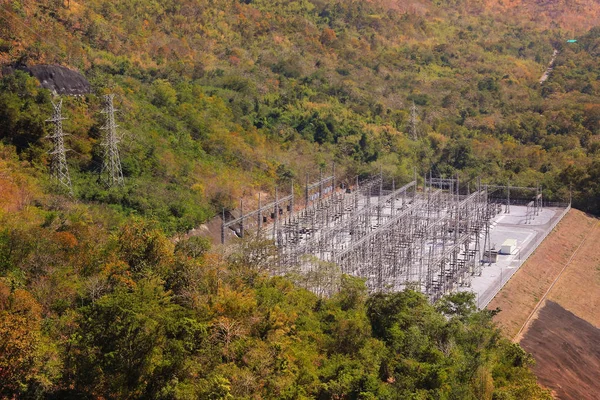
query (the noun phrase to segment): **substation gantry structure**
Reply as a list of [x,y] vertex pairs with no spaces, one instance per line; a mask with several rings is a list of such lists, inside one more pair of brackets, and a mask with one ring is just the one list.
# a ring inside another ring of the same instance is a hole
[[336,264],[343,273],[364,278],[370,291],[398,291],[408,287],[423,292],[433,301],[461,286],[470,286],[472,276],[481,275],[485,252],[490,253],[490,225],[493,217],[511,204],[510,191],[536,190],[535,199],[527,204],[534,216],[541,210],[541,188],[483,185],[478,181],[473,191],[467,184],[461,191],[458,178],[435,178],[430,175],[417,179],[416,173],[411,182],[396,188],[396,181],[386,182],[381,173],[361,181],[357,177],[353,185],[341,189],[336,188],[335,172],[330,176],[322,177],[315,183],[305,185],[303,204],[296,210],[293,183],[287,196],[280,197],[277,190],[274,202],[259,206],[257,210],[244,214],[240,216],[222,224],[222,242],[225,243],[227,229],[233,230],[239,238],[251,231],[260,237],[272,239],[277,249],[277,263],[279,273],[296,272],[310,273],[324,263]]
[[487,185],[490,196],[490,203],[496,207],[500,213],[503,209],[505,213],[510,213],[510,205],[526,205],[525,225],[531,223],[535,217],[539,215],[543,208],[543,191],[542,186],[529,187],[515,186],[511,186],[509,182],[507,185]]

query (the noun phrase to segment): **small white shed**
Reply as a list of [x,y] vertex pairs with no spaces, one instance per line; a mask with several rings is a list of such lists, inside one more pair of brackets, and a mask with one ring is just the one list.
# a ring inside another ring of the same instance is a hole
[[517,240],[515,239],[506,239],[502,245],[500,250],[500,254],[508,255],[513,253],[515,251],[517,244]]

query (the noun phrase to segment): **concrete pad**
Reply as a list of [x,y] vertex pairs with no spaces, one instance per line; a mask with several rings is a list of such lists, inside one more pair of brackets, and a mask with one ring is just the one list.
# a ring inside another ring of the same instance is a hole
[[563,214],[566,208],[543,208],[537,215],[527,214],[527,206],[511,206],[509,214],[502,212],[493,219],[490,230],[491,245],[492,249],[499,250],[506,239],[516,239],[517,246],[511,255],[498,254],[497,262],[491,264],[485,263],[482,268],[481,276],[472,276],[470,287],[460,287],[459,291],[470,291],[476,293],[478,307],[483,308],[487,305],[504,285],[521,266],[527,257],[538,247],[542,240],[551,230],[556,222]]

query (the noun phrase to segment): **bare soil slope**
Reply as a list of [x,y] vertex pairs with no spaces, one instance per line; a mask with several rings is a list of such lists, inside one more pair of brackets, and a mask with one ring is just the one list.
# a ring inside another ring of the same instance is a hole
[[[530,258],[487,307],[491,309],[498,308],[502,310],[495,318],[507,336],[521,343],[525,350],[533,354],[536,361],[535,371],[541,384],[553,389],[559,399],[600,399],[600,253],[597,248],[600,241],[600,220],[577,210],[571,210]],[[522,332],[517,336],[522,326]]]
[[534,370],[541,384],[554,390],[555,394],[559,399],[571,400],[599,399],[600,392],[600,330],[552,301],[547,301],[521,342],[524,349],[532,354],[537,362]]
[[499,308],[503,311],[495,318],[506,335],[512,338],[517,334],[531,313],[566,265],[571,261],[556,284],[548,294],[549,298],[559,302],[562,306],[595,325],[600,327],[600,277],[599,262],[600,258],[596,249],[600,240],[600,229],[593,229],[599,220],[573,208],[563,219],[555,229],[491,302],[487,308],[492,309]]
[[[548,295],[548,299],[556,302],[579,317],[582,318],[596,327],[600,329],[600,225],[598,225],[598,220],[594,219],[597,225],[588,238],[581,247],[558,281]],[[598,371],[598,377],[600,380],[600,371]],[[600,399],[600,392],[597,397]]]

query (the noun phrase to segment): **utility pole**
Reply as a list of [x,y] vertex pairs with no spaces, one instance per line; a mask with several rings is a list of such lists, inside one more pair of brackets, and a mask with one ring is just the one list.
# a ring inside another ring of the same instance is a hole
[[45,121],[48,122],[52,122],[54,126],[53,134],[46,137],[52,140],[53,144],[53,148],[50,153],[51,157],[50,172],[51,177],[67,188],[70,194],[73,195],[72,186],[66,160],[66,152],[64,144],[64,135],[62,121],[67,118],[62,117],[62,99],[59,99],[58,103],[52,102],[53,108],[54,108],[52,118]]
[[106,124],[101,128],[106,131],[101,145],[105,147],[101,175],[105,177],[106,183],[109,187],[116,185],[122,186],[124,181],[118,148],[119,139],[116,132],[117,124],[116,126],[114,115],[115,110],[113,104],[114,94],[104,95],[105,107],[102,113],[106,115]]
[[411,131],[411,138],[416,141],[418,139],[417,120],[417,109],[415,104],[413,100],[411,110],[411,114],[410,121],[411,127],[410,125]]

